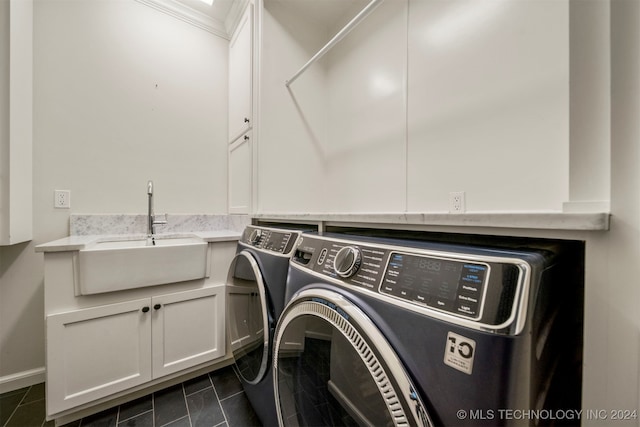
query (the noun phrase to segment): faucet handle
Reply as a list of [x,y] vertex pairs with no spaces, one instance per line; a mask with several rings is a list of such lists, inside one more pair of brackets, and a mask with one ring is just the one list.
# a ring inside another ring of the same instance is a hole
[[166,225],[167,223],[167,214],[165,214],[161,215],[165,218],[160,220],[156,219],[157,215],[154,215],[152,223],[155,225]]

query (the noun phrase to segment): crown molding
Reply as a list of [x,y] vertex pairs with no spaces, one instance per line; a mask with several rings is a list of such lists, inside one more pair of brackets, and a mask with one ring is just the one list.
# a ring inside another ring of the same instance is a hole
[[202,29],[222,38],[229,40],[231,33],[227,31],[227,27],[225,26],[225,22],[206,15],[175,0],[134,0],[136,1],[175,18],[183,21],[198,28]]
[[225,28],[230,37],[235,31],[241,21],[244,12],[247,6],[250,2],[250,0],[237,0],[232,3],[231,9],[227,15],[225,21]]

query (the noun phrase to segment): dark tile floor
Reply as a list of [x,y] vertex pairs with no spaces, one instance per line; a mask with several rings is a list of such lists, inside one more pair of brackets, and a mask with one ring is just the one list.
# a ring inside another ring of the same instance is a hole
[[[70,427],[212,427],[260,426],[260,422],[250,404],[232,367],[227,367],[138,399],[66,425]],[[0,395],[0,427],[53,427],[54,423],[45,421],[45,400],[44,383]]]

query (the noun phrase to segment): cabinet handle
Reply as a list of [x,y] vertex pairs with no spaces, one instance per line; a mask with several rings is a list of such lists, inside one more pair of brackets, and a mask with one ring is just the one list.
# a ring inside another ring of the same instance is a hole
[[150,308],[148,306],[144,306],[146,307],[143,307],[141,311],[144,313],[145,313],[149,312]]
[[245,135],[244,138],[245,141],[249,140],[251,138],[247,135]]
[[246,117],[244,119],[244,123],[249,123],[250,121],[250,119]]
[[161,304],[155,304],[154,307],[155,310],[159,310],[162,306]]

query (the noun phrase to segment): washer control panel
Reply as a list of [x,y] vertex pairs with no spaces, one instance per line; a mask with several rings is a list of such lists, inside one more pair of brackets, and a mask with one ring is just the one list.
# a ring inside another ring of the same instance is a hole
[[380,288],[380,292],[404,299],[417,302],[435,308],[474,318],[479,316],[480,304],[489,270],[489,266],[484,264],[397,252],[392,252]]
[[285,255],[291,253],[301,232],[290,230],[285,230],[254,226],[247,226],[244,231],[240,241],[245,244],[256,248]]
[[516,296],[522,273],[520,265],[524,262],[518,259],[512,260],[488,256],[480,256],[457,252],[371,244],[329,238],[318,236],[304,235],[291,261],[295,265],[328,278],[333,282],[376,294],[381,297],[443,312],[468,319],[490,324],[499,324],[507,320],[515,309]]

